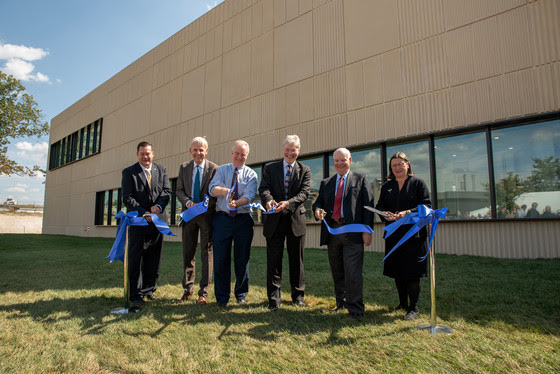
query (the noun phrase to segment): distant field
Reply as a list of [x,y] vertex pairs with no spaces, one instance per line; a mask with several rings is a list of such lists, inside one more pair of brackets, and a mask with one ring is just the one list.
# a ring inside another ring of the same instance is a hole
[[42,224],[43,214],[23,211],[12,212],[0,211],[0,233],[25,233],[38,234],[42,232]]

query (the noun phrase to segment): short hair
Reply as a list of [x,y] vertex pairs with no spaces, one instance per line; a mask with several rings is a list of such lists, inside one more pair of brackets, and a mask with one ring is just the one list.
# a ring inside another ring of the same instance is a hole
[[283,142],[282,147],[283,147],[287,144],[293,145],[299,149],[300,147],[300,139],[298,135],[287,135]]
[[144,141],[140,142],[137,146],[137,153],[141,147],[145,147],[150,146],[152,149],[153,151],[153,145],[150,143],[146,141]]
[[192,148],[193,144],[199,144],[203,145],[207,150],[208,148],[208,143],[204,137],[196,137],[192,139],[190,144],[189,149]]
[[351,154],[349,150],[345,148],[337,148],[333,153],[333,159],[337,152],[341,152],[342,153],[349,158],[351,157]]
[[246,141],[242,140],[236,140],[234,143],[233,147],[232,148],[232,152],[235,148],[235,147],[239,145],[239,146],[246,147],[247,151],[247,155],[248,154],[250,153],[250,149],[249,145]]
[[387,179],[395,179],[395,176],[392,170],[391,165],[392,160],[399,158],[404,160],[405,162],[409,164],[408,172],[407,175],[410,176],[414,175],[409,161],[405,153],[403,152],[396,152],[396,153],[392,155],[389,161],[389,169],[390,171],[388,176]]

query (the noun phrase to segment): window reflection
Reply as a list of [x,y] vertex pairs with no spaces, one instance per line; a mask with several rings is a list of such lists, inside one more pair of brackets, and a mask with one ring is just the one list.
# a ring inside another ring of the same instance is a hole
[[115,217],[118,212],[119,204],[119,189],[113,189],[112,191],[111,214],[111,219],[110,224],[113,225],[117,225],[117,220]]
[[490,206],[489,179],[486,143],[486,136],[485,132],[435,139],[434,143],[435,151],[438,208],[448,207],[447,219],[466,219],[489,218],[491,213]]
[[306,211],[306,222],[315,222],[312,210],[312,205],[316,200],[319,193],[320,184],[323,178],[323,160],[322,156],[312,158],[298,160],[303,164],[309,166],[311,170],[310,191],[309,197],[304,203]]
[[495,179],[497,218],[536,218],[540,217],[549,218],[559,217],[560,208],[560,121],[556,120],[538,124],[500,129],[491,131],[492,141]]
[[408,158],[413,172],[415,176],[423,180],[427,185],[430,192],[431,192],[430,166],[429,159],[429,146],[428,141],[421,141],[419,142],[389,146],[386,148],[387,166],[388,172],[390,169],[389,161],[391,156],[397,152],[404,152]]
[[[262,173],[262,167],[260,166],[250,166],[257,174],[257,193],[253,202],[256,202],[261,203],[260,198],[258,192],[258,187],[260,184]],[[262,212],[260,209],[256,208],[252,208],[252,212],[251,214],[255,223],[262,223]]]

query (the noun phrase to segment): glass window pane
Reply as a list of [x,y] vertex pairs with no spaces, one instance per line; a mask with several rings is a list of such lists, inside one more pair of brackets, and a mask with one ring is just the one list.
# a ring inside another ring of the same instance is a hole
[[311,170],[310,193],[308,199],[304,203],[306,211],[306,222],[315,222],[312,210],[312,205],[315,201],[319,193],[320,184],[323,178],[323,160],[322,155],[318,157],[298,160],[303,164],[309,166]]
[[486,144],[486,136],[484,132],[437,139],[434,140],[436,169],[438,208],[448,207],[447,219],[463,219],[490,218],[490,201],[488,163]]
[[427,140],[419,142],[389,146],[386,148],[387,162],[387,172],[390,173],[390,164],[389,166],[390,157],[397,152],[404,152],[408,158],[413,172],[415,176],[425,181],[431,193],[430,165],[429,162],[429,145]]
[[[260,183],[262,175],[262,167],[260,166],[251,166],[251,167],[257,174],[257,193],[253,202],[256,202],[261,203],[260,198],[258,192],[258,187]],[[261,210],[256,208],[252,208],[252,216],[255,222],[258,223],[262,223],[262,212]]]
[[112,192],[111,212],[111,225],[117,225],[117,221],[115,217],[118,212],[118,210],[119,200],[118,202],[119,190],[115,188]]
[[104,225],[108,225],[108,219],[109,199],[109,195],[108,191],[105,191],[104,195],[103,214],[103,220],[102,224]]
[[496,130],[492,131],[492,141],[498,218],[523,217],[531,218],[544,217],[558,217],[560,206],[560,120],[556,120],[542,123]]

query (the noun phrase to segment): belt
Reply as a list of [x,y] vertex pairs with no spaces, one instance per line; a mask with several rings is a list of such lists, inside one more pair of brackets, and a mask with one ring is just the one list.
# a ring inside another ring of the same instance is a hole
[[218,211],[217,213],[228,217],[230,218],[234,218],[238,216],[250,215],[249,214],[251,213],[236,213],[238,214],[234,217],[230,216],[230,214],[223,211]]

